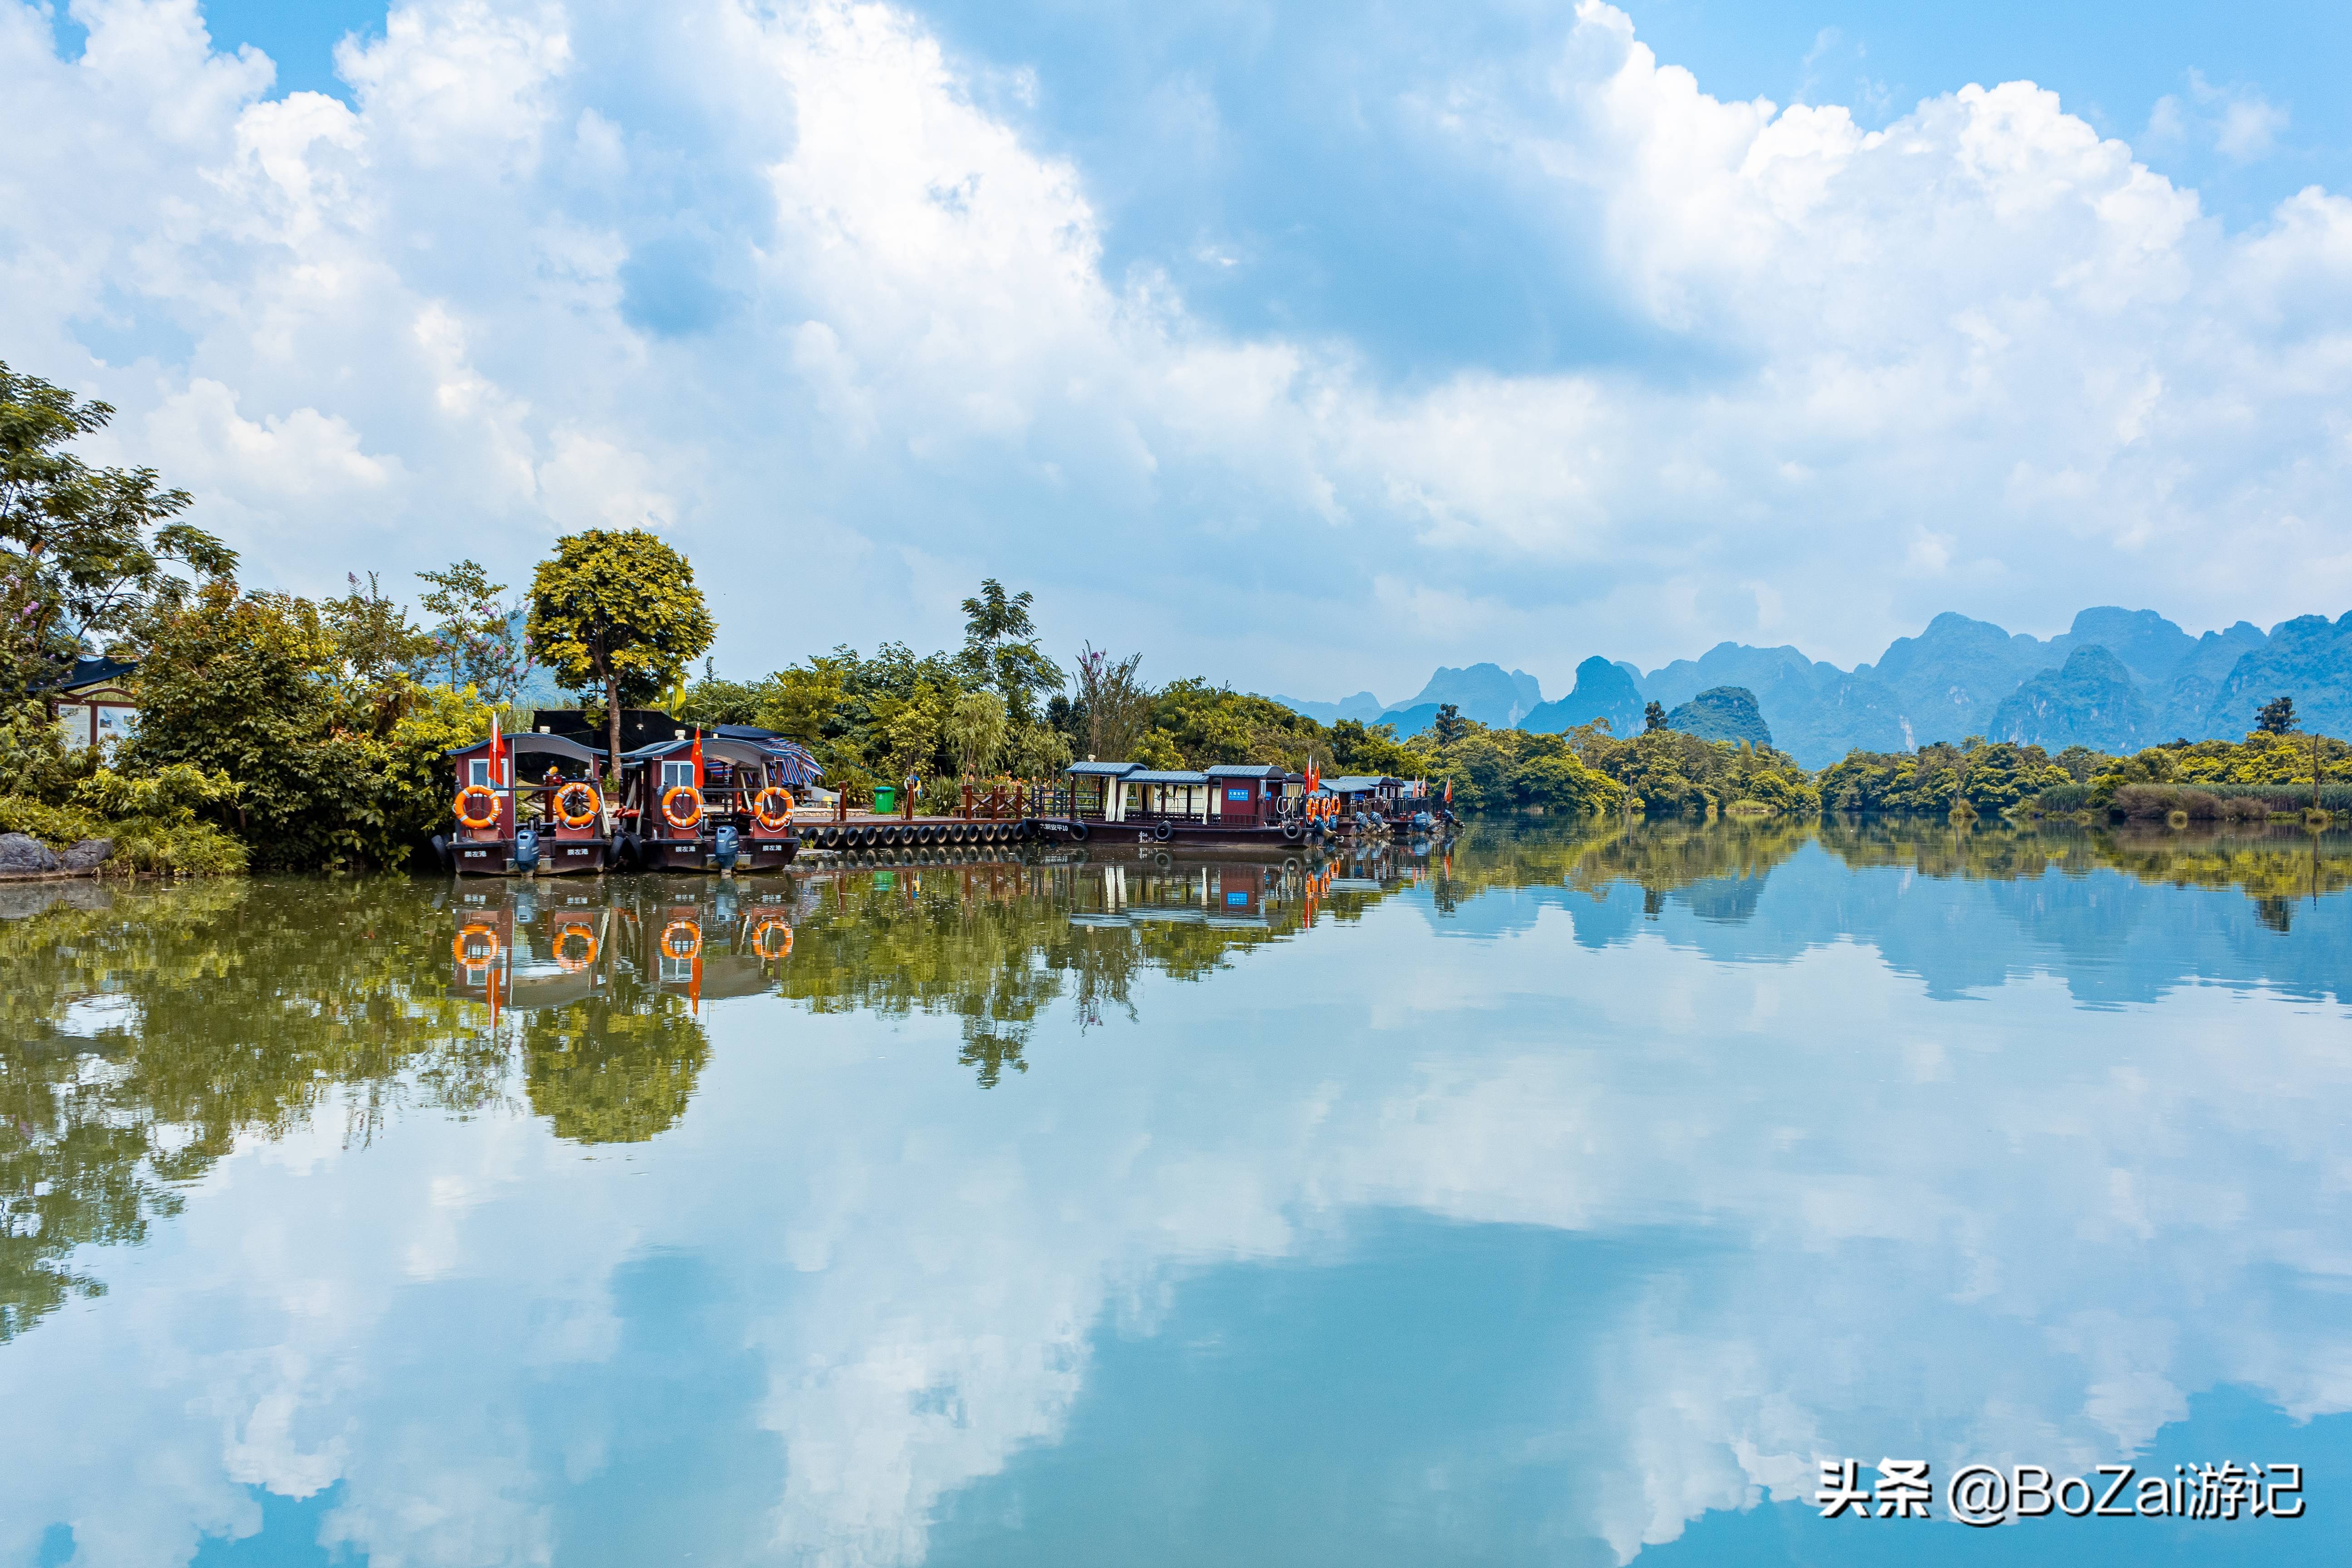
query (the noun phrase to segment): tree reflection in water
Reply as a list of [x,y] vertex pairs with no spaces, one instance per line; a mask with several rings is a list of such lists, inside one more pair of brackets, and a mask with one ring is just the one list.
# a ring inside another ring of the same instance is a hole
[[1654,918],[1675,895],[1704,917],[1744,921],[1772,872],[1813,843],[1848,868],[1999,882],[2115,871],[2144,883],[2242,890],[2273,931],[2352,882],[2347,837],[2287,828],[2119,831],[1835,819],[1826,824],[1671,822],[1528,830],[1486,826],[1444,855],[1401,847],[1339,859],[1171,861],[1164,855],[820,868],[753,879],[638,878],[577,884],[422,883],[403,879],[227,881],[102,890],[84,886],[0,889],[0,1341],[100,1287],[71,1262],[84,1244],[135,1244],[236,1142],[340,1120],[345,1142],[365,1143],[399,1111],[541,1116],[557,1137],[583,1144],[646,1142],[677,1125],[710,1056],[708,1011],[738,997],[779,996],[819,1013],[953,1016],[961,1030],[961,1058],[984,1089],[1026,1071],[1036,1024],[1065,1003],[1083,1026],[1134,1016],[1144,975],[1198,981],[1258,946],[1301,938],[1416,888],[1437,921],[1456,916],[1488,890],[1544,886],[1603,896],[1631,887]]

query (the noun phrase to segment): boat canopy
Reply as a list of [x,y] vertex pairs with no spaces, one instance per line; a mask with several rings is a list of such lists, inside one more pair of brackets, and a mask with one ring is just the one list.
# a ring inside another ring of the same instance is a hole
[[1206,776],[1212,779],[1230,777],[1267,778],[1287,778],[1287,771],[1278,765],[1265,764],[1216,764],[1206,770]]
[[1073,763],[1063,770],[1066,775],[1112,778],[1123,778],[1139,770],[1139,764],[1132,762],[1097,762],[1088,761]]
[[1204,786],[1210,783],[1209,775],[1204,773],[1179,770],[1139,770],[1124,775],[1124,783],[1148,784],[1192,786]]
[[1349,775],[1320,780],[1320,790],[1339,795],[1373,793],[1386,783],[1393,782],[1380,776],[1365,775]]
[[[599,762],[605,755],[602,750],[588,747],[566,737],[530,731],[500,736],[501,745],[515,754],[549,754],[576,761]],[[488,744],[487,736],[481,740],[448,750],[445,754],[453,757],[481,750]]]
[[[761,767],[772,754],[756,743],[706,733],[700,742],[706,762],[712,760]],[[690,737],[655,743],[624,753],[623,762],[633,764],[647,763],[691,751],[696,742]]]

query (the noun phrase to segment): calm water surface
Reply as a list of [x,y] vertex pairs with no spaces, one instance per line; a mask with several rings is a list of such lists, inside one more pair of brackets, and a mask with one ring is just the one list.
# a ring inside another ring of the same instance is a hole
[[[268,881],[127,891],[0,887],[0,1564],[1551,1564],[2342,1563],[2352,1547],[2352,851],[2340,837],[1960,832],[1943,826],[1475,834],[1450,855],[1262,864],[1096,851],[1091,859],[805,869],[790,877],[540,884]],[[1948,1521],[1943,1481],[1968,1462],[2155,1474],[2221,1461],[2304,1467],[2301,1520],[2042,1519],[1973,1531]],[[1933,1520],[1819,1518],[1822,1460],[1929,1462]]]

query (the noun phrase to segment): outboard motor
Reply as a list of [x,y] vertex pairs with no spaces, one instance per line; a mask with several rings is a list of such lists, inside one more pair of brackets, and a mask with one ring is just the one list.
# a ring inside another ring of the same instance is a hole
[[716,828],[714,838],[715,858],[719,869],[730,871],[735,868],[740,849],[738,830],[732,825],[722,825]]
[[520,827],[517,832],[514,843],[513,856],[516,870],[525,874],[535,872],[540,858],[540,844],[536,831],[528,827]]
[[1416,812],[1412,818],[1412,826],[1424,832],[1433,825],[1430,814],[1424,810]]

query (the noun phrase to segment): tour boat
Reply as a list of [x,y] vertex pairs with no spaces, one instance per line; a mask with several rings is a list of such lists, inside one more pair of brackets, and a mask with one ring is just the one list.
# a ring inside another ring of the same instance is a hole
[[794,800],[787,782],[791,758],[780,748],[758,740],[681,731],[672,739],[625,753],[613,854],[615,866],[625,869],[691,871],[718,870],[755,871],[780,869],[792,862],[801,844],[793,821]]
[[1218,764],[1201,771],[1148,769],[1136,763],[1085,761],[1065,769],[1067,784],[1035,818],[1043,833],[1070,843],[1150,843],[1171,847],[1296,847],[1309,842],[1310,823],[1303,808],[1303,781],[1278,766],[1267,764]]
[[593,780],[604,753],[567,738],[542,732],[501,736],[494,721],[485,740],[448,752],[458,786],[452,807],[456,822],[452,833],[434,836],[431,844],[443,869],[461,875],[501,876],[596,872],[605,868],[611,842],[607,805]]

